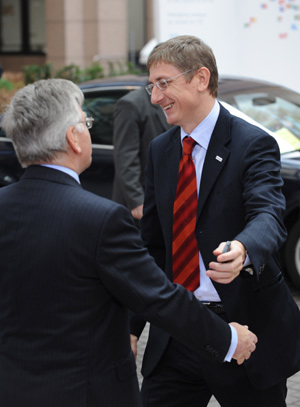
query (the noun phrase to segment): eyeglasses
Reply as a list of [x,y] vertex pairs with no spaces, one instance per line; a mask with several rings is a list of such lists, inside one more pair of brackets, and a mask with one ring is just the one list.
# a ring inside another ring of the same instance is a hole
[[168,79],[161,79],[157,82],[154,84],[150,84],[145,87],[146,90],[149,95],[151,96],[154,86],[156,86],[161,90],[165,90],[168,86],[168,82],[180,76],[192,71],[193,70],[198,68],[193,68],[191,69],[186,71],[179,74]]
[[87,128],[90,129],[93,127],[94,118],[92,117],[86,117],[85,120],[78,122],[81,123],[85,123]]

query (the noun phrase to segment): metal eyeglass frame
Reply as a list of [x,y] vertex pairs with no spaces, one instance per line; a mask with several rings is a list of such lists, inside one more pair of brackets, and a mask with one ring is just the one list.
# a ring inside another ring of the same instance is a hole
[[151,96],[154,86],[156,86],[159,88],[157,89],[163,90],[167,88],[168,86],[168,82],[180,76],[192,71],[193,70],[197,69],[198,68],[193,68],[186,71],[172,77],[167,79],[161,79],[157,82],[154,84],[150,84],[145,87],[146,90],[149,95]]
[[93,126],[94,118],[92,117],[86,117],[85,120],[83,120],[77,123],[82,123],[86,124],[87,129],[91,129]]

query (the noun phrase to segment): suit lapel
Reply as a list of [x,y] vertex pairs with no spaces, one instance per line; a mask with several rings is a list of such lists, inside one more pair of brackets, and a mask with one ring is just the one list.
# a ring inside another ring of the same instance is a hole
[[220,173],[224,167],[230,154],[230,149],[226,146],[231,139],[230,128],[230,114],[221,106],[220,114],[218,119],[210,141],[204,163],[200,186],[200,191],[198,203],[197,219],[200,216],[206,201]]
[[[220,113],[209,144],[203,168],[200,187],[200,193],[198,201],[198,205],[197,218],[199,218],[209,195],[220,173],[224,167],[230,154],[230,151],[227,145],[231,139],[230,126],[230,113],[220,105]],[[159,164],[162,176],[160,179],[161,188],[159,192],[161,197],[168,197],[164,201],[164,215],[166,216],[168,225],[173,223],[173,204],[175,199],[178,177],[179,164],[182,150],[180,139],[180,128],[177,126],[170,130],[170,138],[167,144],[164,152],[164,156]]]
[[167,178],[168,180],[170,196],[172,197],[171,201],[173,208],[173,203],[175,199],[176,192],[178,179],[179,164],[182,152],[180,137],[180,128],[177,126],[166,149],[166,157],[168,176]]
[[160,208],[163,212],[164,221],[168,227],[172,227],[173,219],[173,204],[175,199],[178,177],[179,163],[181,154],[180,130],[177,126],[170,130],[171,134],[169,140],[165,148],[164,153],[161,157],[159,165],[161,177],[159,182],[160,188],[158,193],[161,198],[159,201]]

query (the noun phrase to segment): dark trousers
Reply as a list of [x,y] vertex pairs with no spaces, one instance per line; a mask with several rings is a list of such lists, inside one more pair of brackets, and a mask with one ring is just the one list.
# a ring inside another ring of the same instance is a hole
[[266,390],[256,389],[248,379],[244,365],[238,365],[234,360],[230,363],[216,364],[210,362],[203,358],[174,339],[171,339],[170,343],[159,364],[156,368],[152,375],[144,379],[142,386],[143,407],[206,407],[213,394],[222,407],[286,407],[285,399],[287,392],[286,381],[280,383]]

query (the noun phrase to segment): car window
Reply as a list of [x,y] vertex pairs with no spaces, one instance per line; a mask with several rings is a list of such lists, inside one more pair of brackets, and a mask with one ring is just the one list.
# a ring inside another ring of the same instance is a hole
[[113,125],[115,105],[119,98],[128,93],[129,89],[115,89],[117,90],[109,89],[111,90],[106,90],[94,92],[84,92],[85,98],[83,109],[86,113],[88,117],[93,117],[94,121],[93,126],[90,132],[93,144],[98,144],[112,146],[113,144]]
[[[297,101],[292,93],[293,97],[290,97],[289,92],[280,92],[280,88],[271,88],[266,91],[256,91],[233,94],[230,95],[230,102],[228,98],[228,103],[232,104],[238,109],[283,139],[287,143],[289,144],[289,151],[300,149],[300,94]],[[222,100],[226,99],[226,95],[222,95]]]

